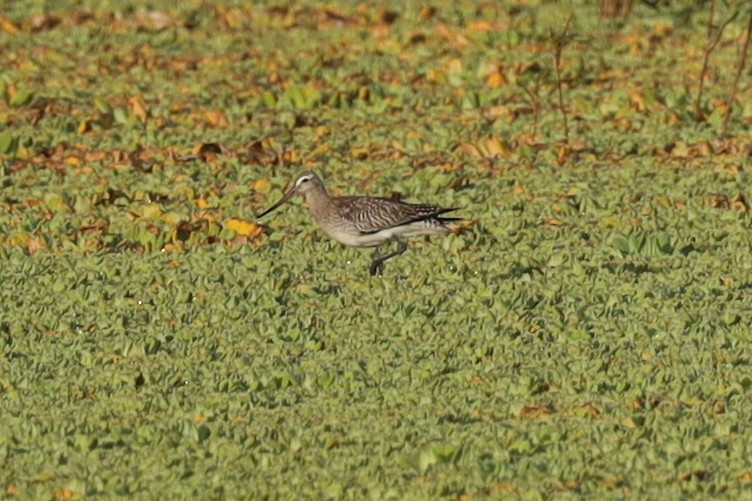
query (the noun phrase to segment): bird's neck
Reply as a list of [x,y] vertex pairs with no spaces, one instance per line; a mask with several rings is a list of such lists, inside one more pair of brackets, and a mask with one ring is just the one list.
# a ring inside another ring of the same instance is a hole
[[321,186],[321,189],[313,190],[306,194],[306,201],[308,204],[311,211],[315,217],[325,211],[331,202],[329,195],[325,188]]

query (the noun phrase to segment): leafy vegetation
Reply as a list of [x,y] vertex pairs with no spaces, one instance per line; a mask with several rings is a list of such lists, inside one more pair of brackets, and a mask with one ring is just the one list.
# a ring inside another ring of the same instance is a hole
[[[0,341],[0,487],[10,499],[164,496],[187,499],[401,499],[566,498],[749,497],[752,490],[750,403],[750,222],[748,201],[752,112],[749,69],[735,82],[750,9],[745,3],[713,3],[717,20],[729,20],[710,54],[707,3],[635,3],[628,19],[602,19],[592,2],[405,2],[385,8],[349,2],[259,3],[96,2],[6,2],[0,22],[4,67],[0,80]],[[328,241],[301,208],[288,206],[262,225],[254,219],[302,169],[316,169],[336,194],[402,194],[409,199],[459,207],[467,220],[449,237],[413,241],[407,254],[388,263],[384,278],[368,277],[366,254]]]

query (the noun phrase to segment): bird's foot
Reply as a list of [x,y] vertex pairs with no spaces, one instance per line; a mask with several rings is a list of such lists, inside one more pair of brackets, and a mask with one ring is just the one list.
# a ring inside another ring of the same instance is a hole
[[382,276],[383,274],[384,265],[383,262],[377,260],[373,260],[369,267],[369,272],[371,276]]

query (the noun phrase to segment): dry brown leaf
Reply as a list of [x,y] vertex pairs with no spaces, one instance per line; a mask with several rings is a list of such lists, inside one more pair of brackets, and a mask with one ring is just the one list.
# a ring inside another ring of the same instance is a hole
[[436,7],[425,5],[421,7],[418,17],[422,21],[426,21],[434,17],[437,12]]
[[485,79],[485,85],[490,88],[497,88],[507,83],[507,79],[502,71],[497,71],[487,75]]
[[485,32],[492,31],[494,28],[493,24],[488,21],[483,20],[479,21],[472,21],[467,24],[467,30],[471,32]]
[[19,28],[12,22],[6,18],[0,15],[0,31],[11,34],[16,34],[19,32]]
[[60,19],[58,17],[40,13],[33,16],[29,19],[29,26],[32,32],[35,32],[52,29],[60,23]]
[[170,26],[173,22],[173,21],[169,14],[159,11],[149,11],[147,12],[141,11],[136,15],[136,19],[139,25],[145,28],[157,31],[160,31]]
[[579,407],[585,410],[592,418],[594,418],[598,417],[601,413],[601,412],[596,406],[591,403],[593,402],[589,402]]
[[722,210],[729,209],[730,205],[730,201],[726,195],[721,193],[717,193],[706,198],[706,205],[716,209],[720,209]]
[[649,107],[646,103],[644,94],[640,91],[636,89],[630,89],[628,92],[629,100],[633,107],[638,111],[644,113],[649,111]]
[[564,164],[568,159],[570,155],[570,151],[572,151],[566,146],[561,146],[558,151],[556,160],[558,165],[560,166]]
[[724,401],[719,400],[714,403],[713,408],[713,414],[720,415],[720,414],[724,414],[726,411],[726,406]]
[[54,495],[56,498],[63,499],[74,499],[76,496],[74,492],[70,490],[62,488],[59,488],[54,491]]
[[516,487],[511,483],[498,483],[494,485],[494,491],[498,492],[511,493],[516,491]]
[[204,111],[204,118],[207,123],[213,127],[220,127],[224,128],[230,126],[228,119],[223,111],[216,110]]
[[503,118],[508,120],[510,124],[515,118],[515,114],[508,106],[504,105],[498,105],[487,108],[485,111],[485,116],[492,120]]
[[706,481],[711,477],[711,473],[707,470],[697,470],[688,472],[680,477],[683,481],[687,482],[693,480]]
[[552,409],[546,406],[525,406],[520,410],[519,418],[526,419],[545,419],[553,413]]
[[732,205],[733,209],[738,211],[745,212],[749,211],[749,206],[744,195],[740,193],[735,196],[732,201]]
[[30,254],[34,254],[34,253],[47,247],[44,241],[41,237],[36,236],[32,236],[27,240],[26,245],[27,249]]
[[506,84],[508,80],[505,74],[504,69],[502,64],[498,62],[494,62],[487,65],[485,69],[485,75],[484,82],[487,87],[496,88]]
[[474,145],[469,143],[461,143],[460,147],[461,147],[465,154],[466,154],[473,157],[481,157],[483,156],[477,146]]
[[141,123],[145,123],[148,118],[148,113],[146,109],[146,105],[143,97],[139,96],[134,96],[129,99],[129,103],[131,107],[131,111],[133,115],[137,117]]

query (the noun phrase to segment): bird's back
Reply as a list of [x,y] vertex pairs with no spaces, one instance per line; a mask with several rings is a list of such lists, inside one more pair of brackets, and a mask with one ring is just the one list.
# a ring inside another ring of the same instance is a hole
[[337,207],[339,215],[353,225],[360,232],[364,234],[373,233],[422,221],[428,221],[443,226],[443,222],[458,220],[454,218],[441,218],[440,215],[456,209],[452,208],[444,208],[430,204],[413,204],[387,198],[377,197],[361,197],[354,196],[334,198],[333,201]]

